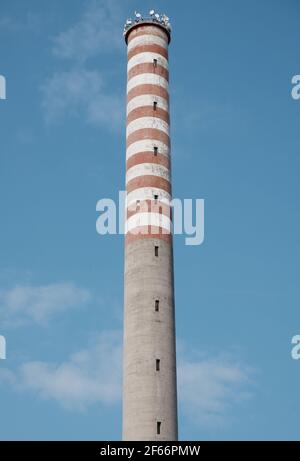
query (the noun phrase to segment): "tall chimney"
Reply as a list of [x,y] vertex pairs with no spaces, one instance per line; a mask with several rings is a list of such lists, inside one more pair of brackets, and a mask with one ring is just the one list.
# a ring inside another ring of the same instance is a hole
[[126,180],[125,267],[124,346],[123,381],[123,440],[143,440],[152,441],[161,440],[174,441],[178,439],[175,328],[173,262],[173,254],[170,203],[171,199],[171,165],[170,159],[168,46],[170,41],[170,26],[167,16],[155,15],[152,10],[146,20],[137,13],[135,21],[127,20],[124,33],[128,53],[127,80]]

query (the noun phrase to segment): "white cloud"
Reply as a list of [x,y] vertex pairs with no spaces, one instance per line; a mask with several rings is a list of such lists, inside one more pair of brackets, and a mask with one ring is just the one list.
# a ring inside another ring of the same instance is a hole
[[194,360],[180,360],[178,368],[178,376],[179,398],[182,408],[183,413],[196,424],[203,427],[222,427],[230,421],[230,413],[237,404],[251,396],[249,389],[251,385],[250,377],[252,372],[249,368],[231,359],[222,357],[218,358],[209,358]]
[[83,116],[87,123],[99,126],[106,125],[112,129],[117,129],[121,126],[122,114],[122,103],[121,98],[116,95],[111,95],[107,94],[105,89],[102,75],[98,71],[94,71],[83,69],[73,69],[73,70],[57,73],[47,80],[42,88],[43,100],[42,104],[45,111],[45,115],[47,123],[56,123],[62,120],[66,116],[76,117]]
[[[100,404],[112,405],[121,402],[122,368],[122,335],[120,331],[103,331],[96,339],[92,345],[70,356],[68,360],[60,363],[37,361],[27,362],[20,366],[16,373],[4,369],[0,375],[0,382],[8,384],[20,391],[36,392],[39,397],[43,399],[56,401],[59,405],[69,410],[84,410],[91,405]],[[231,422],[233,411],[252,395],[252,387],[251,376],[253,371],[232,359],[219,357],[198,359],[182,358],[178,360],[178,390],[180,411],[193,425],[213,429],[221,429]]]
[[119,331],[103,331],[96,339],[91,347],[81,350],[70,357],[67,361],[60,363],[34,362],[27,362],[21,366],[15,376],[8,372],[2,376],[2,380],[14,385],[20,391],[28,390],[36,392],[41,399],[51,399],[67,409],[72,410],[83,410],[90,405],[97,403],[101,403],[110,405],[120,401],[121,397],[121,366],[122,336]]
[[105,71],[87,69],[86,62],[89,58],[94,57],[100,53],[109,53],[123,46],[120,36],[122,28],[120,22],[119,6],[117,2],[113,0],[106,2],[98,0],[90,2],[82,17],[68,29],[63,31],[54,38],[53,54],[58,58],[70,61],[70,68],[66,70],[57,72],[47,79],[42,86],[42,105],[47,123],[59,123],[66,117],[75,117],[82,118],[86,123],[97,126],[105,126],[111,130],[119,130],[122,125],[124,114],[123,108],[124,102],[121,93],[107,92],[107,86],[103,83],[110,78],[105,76]]
[[17,326],[29,323],[36,323],[40,325],[46,325],[52,316],[61,312],[79,307],[87,303],[92,295],[86,290],[78,287],[74,284],[69,282],[37,286],[29,285],[18,285],[11,289],[4,291],[0,291],[0,324],[8,326]]
[[90,2],[87,9],[80,20],[65,31],[61,32],[58,36],[54,38],[54,46],[53,51],[54,55],[60,58],[73,60],[82,62],[100,53],[110,51],[116,49],[121,48],[122,42],[120,36],[122,29],[120,19],[122,16],[119,12],[119,8],[117,2],[113,0],[105,1],[94,0]]
[[16,385],[16,375],[11,371],[5,368],[0,368],[0,383],[6,384],[10,386]]

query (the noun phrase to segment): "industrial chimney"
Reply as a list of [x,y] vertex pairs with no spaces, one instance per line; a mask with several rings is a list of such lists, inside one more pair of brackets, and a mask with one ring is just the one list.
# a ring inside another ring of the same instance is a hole
[[171,181],[169,101],[168,83],[169,79],[168,60],[168,49],[171,33],[169,18],[159,15],[152,10],[146,18],[136,12],[134,20],[127,20],[124,31],[128,54],[127,79],[126,181],[125,263],[124,349],[123,380],[123,440],[129,441],[136,440],[152,441],[161,440],[174,441],[178,439],[175,328],[173,264],[171,201]]

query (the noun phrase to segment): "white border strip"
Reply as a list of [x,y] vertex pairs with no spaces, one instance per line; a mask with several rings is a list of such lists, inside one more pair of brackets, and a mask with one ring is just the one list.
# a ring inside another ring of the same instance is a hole
[[[137,65],[142,64],[152,64],[153,66],[153,60],[156,59],[157,61],[157,65],[159,65],[168,70],[169,66],[168,67],[168,62],[166,58],[159,54],[154,52],[142,52],[135,55],[128,61],[127,68],[127,72],[128,72],[134,67]],[[154,65],[152,69],[155,69]]]
[[142,163],[134,166],[127,170],[126,177],[126,184],[133,179],[143,176],[154,176],[162,178],[168,181],[171,181],[170,174],[170,170],[164,166],[159,164],[153,163]]
[[126,208],[132,205],[132,203],[136,202],[138,200],[142,201],[147,200],[154,200],[154,195],[158,195],[158,201],[162,202],[162,203],[170,206],[171,199],[171,195],[169,193],[162,189],[154,187],[144,187],[136,189],[129,193],[127,193],[126,200]]
[[[148,212],[140,212],[142,213],[137,213],[133,215],[125,221],[125,234],[129,232],[133,229],[137,227],[146,226],[156,226],[165,229],[170,232],[172,228],[172,224],[170,218],[164,214]],[[151,228],[150,231],[151,233]]]
[[140,117],[130,122],[127,126],[126,131],[126,135],[127,137],[133,133],[138,130],[145,129],[156,129],[161,131],[169,135],[169,124],[167,123],[163,120],[159,118],[153,117]]
[[145,45],[158,45],[166,49],[168,48],[168,44],[166,39],[163,38],[156,35],[145,34],[134,38],[135,39],[132,39],[128,45],[128,52],[129,52],[134,48],[138,46]]
[[163,77],[159,75],[152,73],[143,73],[145,74],[140,74],[135,76],[130,79],[129,80],[127,84],[127,94],[131,90],[137,86],[142,85],[148,84],[161,86],[162,87],[166,90],[168,91],[169,85],[168,86],[168,81]]
[[150,95],[146,94],[148,95],[143,95],[137,96],[130,100],[127,105],[127,115],[133,110],[139,108],[148,106],[152,106],[153,108],[153,103],[157,101],[157,107],[169,112],[169,104],[167,100],[166,99],[159,96],[154,95]]
[[153,152],[155,146],[158,147],[158,153],[164,155],[168,157],[170,156],[170,148],[164,142],[146,139],[144,140],[139,140],[133,143],[127,148],[126,153],[126,158],[127,160],[132,156],[138,153],[143,152]]

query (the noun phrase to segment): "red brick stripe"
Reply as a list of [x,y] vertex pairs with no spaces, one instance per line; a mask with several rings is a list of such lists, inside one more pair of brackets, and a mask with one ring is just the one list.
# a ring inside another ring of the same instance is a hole
[[127,148],[133,143],[140,140],[148,139],[153,140],[157,140],[162,142],[168,146],[170,146],[170,139],[168,135],[161,130],[157,129],[149,128],[144,128],[135,131],[128,136],[126,142],[126,146]]
[[171,194],[171,183],[167,180],[163,178],[157,176],[147,175],[143,175],[130,180],[127,184],[126,189],[127,193],[129,193],[139,188],[145,187],[149,187],[158,188],[162,189],[170,194]]
[[140,45],[135,47],[128,52],[128,61],[134,56],[140,53],[146,52],[150,52],[158,54],[168,59],[168,50],[156,44],[152,44],[150,45]]
[[[147,24],[132,29],[126,38],[129,44],[135,37],[153,35],[158,36],[164,39],[166,43],[166,48],[153,43],[153,44],[138,45],[128,51],[128,60],[139,53],[150,52],[160,55],[168,59],[168,52],[167,45],[169,41],[169,36],[164,30],[154,24],[152,25]],[[138,240],[148,238],[159,239],[172,244],[172,234],[165,229],[154,226],[143,226],[141,227],[136,227],[126,234],[125,239],[126,245]],[[127,193],[141,187],[148,187],[159,188],[164,190],[171,194],[171,184],[167,179],[152,175],[144,175],[131,179],[127,185]],[[153,152],[140,152],[130,157],[126,163],[127,170],[132,167],[144,163],[153,163],[170,168],[170,161],[169,157],[159,153],[155,156]],[[145,128],[134,131],[127,138],[127,147],[137,141],[145,139],[161,141],[170,147],[170,139],[168,135],[161,130],[153,128]],[[169,98],[168,91],[160,85],[143,84],[133,87],[128,93],[127,98],[128,102],[137,96],[144,95],[154,95],[163,98],[168,102]],[[172,219],[170,206],[164,203],[159,202],[155,204],[154,200],[146,200],[140,203],[140,209],[134,209],[136,205],[132,208],[127,209],[127,219],[137,213],[141,213],[146,211],[160,213]],[[169,114],[164,110],[158,106],[155,112],[152,106],[143,106],[132,110],[128,115],[127,122],[128,123],[141,117],[157,117],[169,124]],[[137,64],[128,71],[128,81],[135,76],[148,73],[155,74],[169,80],[169,75],[168,70],[158,64],[155,68],[152,62]]]
[[167,90],[161,86],[157,85],[147,84],[142,84],[136,86],[129,91],[127,95],[127,102],[128,102],[132,99],[137,96],[143,95],[147,95],[151,94],[154,95],[159,96],[169,101],[169,95]]
[[158,201],[156,204],[154,200],[145,200],[140,202],[139,207],[138,206],[135,202],[127,208],[127,219],[136,214],[139,213],[149,212],[162,214],[169,217],[172,221],[172,210],[170,206],[164,203]]
[[[128,232],[125,237],[125,241],[126,245],[137,240],[146,238],[161,239],[167,242],[167,243],[171,243],[172,241],[172,234],[170,233],[164,233],[168,231],[159,227],[153,226],[149,226],[151,229],[147,229],[147,226],[141,226],[134,229],[135,234]],[[137,234],[136,233],[138,230],[143,233]],[[152,233],[151,232],[152,229]]]
[[158,107],[155,111],[152,106],[142,106],[136,108],[131,111],[130,112],[127,117],[127,124],[128,124],[132,121],[137,119],[141,117],[146,117],[146,116],[158,118],[168,123],[169,125],[169,113],[162,109]]
[[126,163],[126,168],[127,170],[132,167],[139,164],[146,163],[153,163],[165,166],[166,168],[170,169],[170,159],[169,157],[159,153],[155,156],[153,152],[140,152],[136,154],[135,154],[128,159]]
[[144,63],[138,64],[131,68],[129,71],[127,75],[128,80],[137,75],[145,73],[153,73],[160,76],[164,77],[168,82],[169,80],[169,74],[168,70],[161,66],[160,65],[154,66],[152,62]]

